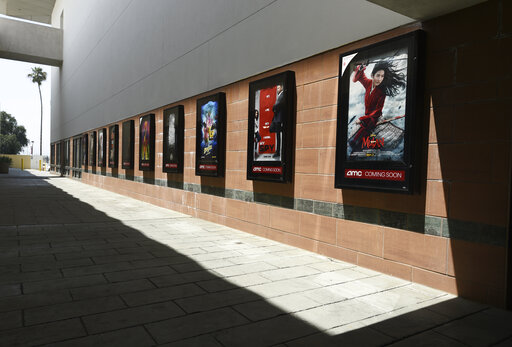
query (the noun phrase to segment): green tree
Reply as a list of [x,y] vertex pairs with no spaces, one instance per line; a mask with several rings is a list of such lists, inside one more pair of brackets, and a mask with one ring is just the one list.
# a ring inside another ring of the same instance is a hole
[[31,78],[33,83],[37,83],[40,97],[41,114],[40,131],[40,155],[42,155],[42,136],[43,114],[43,108],[41,90],[40,85],[41,87],[42,82],[46,80],[47,74],[45,71],[43,71],[41,67],[33,67],[32,69],[32,73],[28,74],[27,77]]
[[24,146],[26,146],[29,142],[26,136],[26,130],[24,126],[18,126],[16,119],[9,114],[1,110],[0,115],[0,153],[5,154],[18,154]]

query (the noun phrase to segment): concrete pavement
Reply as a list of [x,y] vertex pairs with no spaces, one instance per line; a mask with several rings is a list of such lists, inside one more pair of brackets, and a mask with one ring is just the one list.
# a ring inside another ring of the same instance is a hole
[[0,175],[0,346],[50,345],[55,346],[149,346],[153,345],[172,346],[375,346],[387,345],[464,346],[512,345],[512,313],[461,299],[449,294],[209,222],[158,207],[84,184],[76,180],[36,172],[12,170],[9,175]]

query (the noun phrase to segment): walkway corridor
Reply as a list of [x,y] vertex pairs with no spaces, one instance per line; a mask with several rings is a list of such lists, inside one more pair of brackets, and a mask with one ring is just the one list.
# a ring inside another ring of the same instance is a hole
[[392,277],[158,207],[80,183],[76,180],[11,169],[10,175],[0,175],[0,346],[50,345],[55,346],[327,346],[428,346],[463,346],[512,345],[512,313],[460,299],[446,293]]

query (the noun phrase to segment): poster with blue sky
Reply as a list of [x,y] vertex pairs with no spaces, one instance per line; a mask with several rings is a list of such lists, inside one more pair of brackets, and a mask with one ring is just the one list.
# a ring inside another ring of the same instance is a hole
[[201,176],[211,176],[218,177],[224,175],[225,139],[226,133],[225,129],[226,119],[226,100],[225,93],[221,92],[207,96],[197,100],[196,117],[196,167],[195,174]]

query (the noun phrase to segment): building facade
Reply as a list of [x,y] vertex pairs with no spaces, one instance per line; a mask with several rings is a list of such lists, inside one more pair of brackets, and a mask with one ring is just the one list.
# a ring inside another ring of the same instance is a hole
[[[145,2],[119,1],[100,2],[56,1],[52,18],[53,25],[63,28],[63,64],[52,71],[52,168],[99,187],[191,215],[466,297],[504,308],[509,298],[510,198],[511,114],[505,103],[511,99],[506,91],[512,77],[506,63],[512,60],[512,3],[504,0],[493,0],[421,21],[364,1],[190,1],[185,4],[175,1],[156,1],[149,8]],[[425,34],[418,81],[420,111],[415,114],[421,129],[414,135],[419,145],[417,187],[413,194],[335,188],[340,55],[419,30]],[[283,183],[247,180],[248,131],[255,129],[249,121],[249,83],[290,70],[295,76],[291,181]],[[197,100],[219,92],[226,94],[225,171],[220,177],[196,176]],[[184,116],[183,173],[164,173],[163,156],[164,132],[164,110],[183,104]],[[154,113],[156,154],[152,171],[139,169],[139,117]],[[134,168],[122,169],[123,122],[134,120]],[[118,167],[109,167],[108,135],[112,125],[118,125]],[[104,167],[90,161],[90,149],[97,155],[105,153]],[[95,148],[88,146],[95,131]],[[98,143],[99,134],[107,140]],[[97,146],[106,146],[100,154]]]

